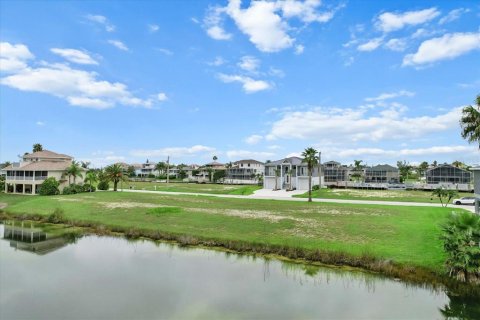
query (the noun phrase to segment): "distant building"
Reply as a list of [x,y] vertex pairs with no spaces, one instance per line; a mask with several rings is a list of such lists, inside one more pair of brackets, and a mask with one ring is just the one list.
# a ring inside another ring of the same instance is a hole
[[470,184],[472,179],[472,175],[469,171],[459,168],[453,166],[448,164],[443,164],[436,167],[430,169],[426,171],[426,183],[429,184],[449,183],[458,184]]
[[342,165],[338,162],[334,161],[327,161],[329,162],[325,162],[322,166],[322,171],[324,178],[325,184],[340,182],[349,181],[349,173],[350,169],[346,166]]
[[475,196],[476,200],[475,207],[475,212],[478,214],[480,214],[480,166],[478,166],[471,168],[471,169],[473,173],[474,191]]
[[[307,164],[303,162],[303,159],[298,157],[290,157],[283,159],[267,163],[265,165],[264,188],[267,189],[274,189],[276,186],[278,189],[291,190],[308,190],[308,171]],[[317,165],[312,172],[312,185],[319,185],[320,179]],[[276,170],[278,170],[278,175],[276,174]]]
[[156,171],[156,164],[154,163],[149,162],[148,158],[146,161],[146,162],[135,168],[135,173],[137,177],[139,177],[144,178],[149,176],[150,175],[155,175],[159,172]]
[[251,159],[245,160],[240,160],[233,163],[231,167],[226,169],[226,175],[225,180],[224,178],[225,183],[238,184],[243,184],[241,183],[250,184],[257,183],[259,178],[259,177],[263,177],[265,169],[264,163],[262,162]]
[[[36,152],[24,155],[20,163],[15,163],[3,169],[6,173],[5,189],[5,193],[39,194],[39,187],[47,177],[53,177],[60,182],[59,190],[61,190],[68,185],[68,180],[65,175],[66,169],[72,164],[73,158],[65,154],[61,154],[46,150]],[[83,184],[86,169],[82,168],[83,174],[83,178],[79,177],[76,178],[76,183]]]
[[399,169],[389,165],[385,164],[383,165],[379,165],[365,168],[365,183],[398,183],[400,180],[400,176]]

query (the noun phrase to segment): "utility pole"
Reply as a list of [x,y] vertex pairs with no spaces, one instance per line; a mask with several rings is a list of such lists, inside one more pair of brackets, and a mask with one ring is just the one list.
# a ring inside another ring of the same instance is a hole
[[319,163],[318,167],[319,183],[319,194],[320,196],[321,187],[322,189],[321,173],[321,150],[319,153]]
[[169,181],[169,156],[167,156],[167,167],[166,174],[167,172],[166,182],[168,185]]

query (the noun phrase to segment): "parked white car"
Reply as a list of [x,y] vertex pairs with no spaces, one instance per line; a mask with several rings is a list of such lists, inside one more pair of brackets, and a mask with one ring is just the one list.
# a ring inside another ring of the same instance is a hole
[[452,202],[453,204],[458,205],[474,205],[475,203],[475,197],[462,197],[464,198],[454,199]]

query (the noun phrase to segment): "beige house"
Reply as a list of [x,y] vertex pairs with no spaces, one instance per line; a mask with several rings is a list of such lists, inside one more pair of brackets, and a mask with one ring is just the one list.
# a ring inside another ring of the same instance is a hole
[[[65,174],[66,169],[71,165],[73,158],[67,155],[61,154],[46,150],[36,152],[24,155],[20,163],[15,163],[3,169],[6,173],[5,190],[6,193],[39,194],[39,187],[46,178],[53,177],[60,182],[59,190],[62,191],[64,187],[68,185],[68,178]],[[76,184],[83,184],[86,170],[82,168],[82,177],[76,177]]]

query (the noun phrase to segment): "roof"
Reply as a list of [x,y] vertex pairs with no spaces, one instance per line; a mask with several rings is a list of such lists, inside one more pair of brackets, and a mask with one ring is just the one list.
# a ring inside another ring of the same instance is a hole
[[270,162],[265,164],[267,166],[273,166],[280,165],[286,163],[294,165],[301,165],[303,163],[303,159],[299,157],[290,157],[279,160]]
[[252,159],[245,159],[243,160],[239,160],[234,162],[234,164],[245,163],[250,163],[263,164],[265,163]]
[[214,161],[206,164],[204,165],[206,166],[224,166],[224,164]]
[[366,170],[369,171],[398,171],[400,170],[396,167],[391,166],[387,164],[383,164],[385,165],[378,165],[371,167],[367,167]]
[[467,172],[469,171],[461,168],[459,168],[449,164],[441,164],[433,168],[427,170],[426,172],[428,172],[438,169],[447,167],[448,168],[452,168]]
[[55,159],[67,159],[71,160],[73,159],[71,156],[63,154],[56,153],[48,150],[44,150],[36,152],[35,152],[24,155],[23,158],[28,159],[40,158]]
[[[38,161],[34,162],[27,162],[23,164],[19,167],[14,167],[11,165],[3,169],[6,170],[30,171],[63,171],[67,169],[71,165],[71,161],[61,161],[63,162],[57,161]],[[81,168],[82,171],[87,169]]]

